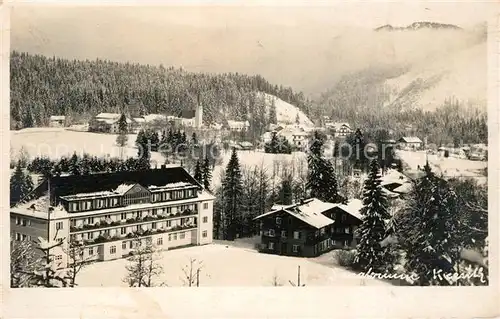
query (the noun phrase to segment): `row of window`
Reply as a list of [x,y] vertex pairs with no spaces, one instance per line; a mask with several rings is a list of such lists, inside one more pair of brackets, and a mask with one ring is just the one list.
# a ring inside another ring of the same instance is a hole
[[32,237],[29,235],[22,234],[18,233],[15,233],[15,240],[18,241],[32,241]]
[[[178,239],[178,235],[180,240],[185,239],[186,233],[187,232],[180,232],[182,233],[169,234],[168,239],[170,241],[174,241]],[[163,237],[159,237],[156,241],[156,245],[159,246],[163,245]],[[114,246],[116,245],[110,246],[110,254],[116,254],[116,246]],[[123,240],[122,245],[122,250],[126,250],[127,248],[127,242]],[[90,247],[89,250],[89,255],[93,255],[94,253],[94,247]],[[208,234],[206,230],[202,232],[202,237],[206,238]],[[134,244],[134,241],[129,241],[129,248],[132,249]]]
[[[296,253],[299,252],[300,246],[298,245],[292,245],[292,251]],[[269,242],[267,248],[270,250],[274,250],[275,248],[275,244],[273,242]]]
[[[90,225],[93,225],[96,221],[96,219],[101,220],[111,220],[111,214],[101,217],[89,217],[83,220],[85,224],[85,222]],[[183,205],[177,206],[177,211],[183,212],[188,209],[193,210],[191,211],[196,211],[196,204],[191,204],[187,205]],[[135,217],[141,218],[145,217],[148,213],[148,211],[140,211],[135,213],[133,213],[133,218],[137,218]],[[165,207],[164,210],[164,214],[172,214],[172,207]],[[126,220],[129,213],[120,213],[120,220]],[[77,225],[77,219],[71,219],[71,226],[76,227]],[[159,209],[155,208],[157,209],[152,209],[152,216],[157,216]],[[203,209],[208,209],[208,203],[203,203]],[[203,222],[208,222],[204,216]],[[114,215],[112,216],[118,217],[118,215]]]
[[[281,225],[282,223],[282,219],[281,217],[277,217],[276,216],[275,221],[277,225]],[[341,216],[341,220],[342,222],[346,221],[347,217],[345,214],[342,214]]]
[[[350,228],[348,227],[343,228],[338,226],[335,230],[336,233],[342,233],[349,234],[350,232]],[[326,232],[326,228],[322,228],[314,233],[316,236],[320,235],[324,235]],[[293,234],[293,238],[296,239],[300,239],[301,237],[301,232],[299,231],[294,231]],[[276,235],[275,230],[273,229],[269,229],[267,235],[271,237],[277,236]],[[283,230],[281,232],[281,237],[283,238],[287,238],[287,231]],[[335,229],[331,229],[333,233],[334,230]]]
[[16,217],[16,225],[29,226],[31,226],[31,220],[18,217]]
[[[196,194],[196,189],[190,189],[188,190],[181,190],[157,193],[151,195],[150,197],[149,193],[138,193],[130,196],[126,195],[123,199],[123,203],[127,205],[146,202],[151,200],[153,202],[158,202],[170,200],[177,200],[194,197]],[[119,206],[120,202],[119,197],[112,197],[108,198],[104,198],[71,202],[68,203],[68,211],[73,212],[90,210],[95,209],[110,208]]]

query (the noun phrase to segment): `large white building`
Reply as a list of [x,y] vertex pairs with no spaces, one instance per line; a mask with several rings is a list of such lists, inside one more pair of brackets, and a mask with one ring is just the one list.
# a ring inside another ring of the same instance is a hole
[[135,237],[151,240],[154,245],[165,250],[178,247],[208,244],[213,241],[213,202],[215,198],[198,183],[181,167],[162,168],[145,171],[138,171],[94,174],[86,176],[74,176],[54,177],[41,183],[33,193],[32,198],[10,208],[11,234],[14,240],[29,240],[36,241],[38,237],[53,240],[63,240],[63,245],[55,248],[51,253],[64,265],[69,262],[65,253],[71,241],[79,242],[85,245],[84,258],[88,260],[103,261],[127,257],[133,248]]

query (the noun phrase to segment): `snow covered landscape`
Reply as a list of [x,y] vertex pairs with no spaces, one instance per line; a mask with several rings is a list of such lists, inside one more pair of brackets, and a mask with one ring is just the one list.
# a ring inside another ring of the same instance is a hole
[[[188,266],[191,258],[201,261],[203,266],[200,272],[200,287],[229,286],[273,286],[274,278],[280,286],[291,286],[290,281],[297,283],[297,266],[301,267],[301,282],[307,286],[387,286],[391,284],[379,280],[361,277],[336,265],[332,253],[326,254],[316,258],[305,258],[281,256],[258,253],[247,239],[246,241],[226,242],[217,241],[212,245],[192,247],[162,252],[160,263],[163,267],[165,273],[158,279],[171,287],[184,286],[185,276],[181,268]],[[128,287],[122,280],[126,274],[126,259],[95,263],[84,268],[78,276],[78,287]]]

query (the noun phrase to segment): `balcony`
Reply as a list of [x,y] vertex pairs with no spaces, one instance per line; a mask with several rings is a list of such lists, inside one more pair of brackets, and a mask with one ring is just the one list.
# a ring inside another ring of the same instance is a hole
[[120,241],[124,240],[150,236],[156,234],[169,233],[184,230],[191,230],[196,229],[198,223],[191,223],[193,224],[182,225],[184,226],[178,225],[169,228],[161,229],[154,229],[142,230],[131,232],[125,235],[117,235],[113,236],[105,235],[101,235],[94,239],[90,240],[81,240],[77,242],[83,242],[83,244],[87,246],[116,241]]
[[169,214],[168,216],[162,215],[155,215],[157,216],[150,215],[143,217],[128,218],[127,220],[103,222],[98,222],[94,224],[86,224],[82,226],[78,227],[70,226],[70,233],[74,233],[83,232],[89,230],[98,230],[110,228],[128,226],[140,224],[148,222],[162,221],[169,220],[177,218],[186,217],[197,217],[198,212],[187,209],[182,212],[178,212],[174,214]]

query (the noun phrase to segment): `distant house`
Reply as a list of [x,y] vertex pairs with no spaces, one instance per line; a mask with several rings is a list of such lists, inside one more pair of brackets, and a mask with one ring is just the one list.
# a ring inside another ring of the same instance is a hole
[[353,131],[349,124],[350,123],[339,123],[331,122],[326,124],[327,129],[331,132],[332,136],[337,137],[345,137],[352,133]]
[[248,142],[240,142],[239,145],[241,150],[252,150],[254,147],[252,143]]
[[289,126],[277,132],[278,136],[286,138],[290,144],[291,145],[296,148],[303,149],[307,147],[309,139],[309,133],[305,131],[303,127],[297,126]]
[[363,204],[358,200],[352,201],[347,205],[324,202],[316,198],[312,198],[293,205],[274,205],[271,211],[256,217],[255,220],[260,221],[260,228],[261,236],[260,251],[268,253],[293,256],[314,257],[335,248],[353,246],[353,232],[360,223],[359,210]]
[[66,120],[65,116],[50,116],[49,123],[50,127],[62,127],[66,126]]
[[413,136],[408,136],[410,137],[401,137],[398,141],[398,145],[400,149],[407,150],[415,150],[421,148],[423,143],[421,139],[417,137]]
[[250,126],[248,121],[239,121],[227,120],[227,124],[226,128],[230,131],[235,131],[239,132],[248,130],[249,126]]
[[[121,114],[117,113],[100,113],[89,121],[89,131],[94,132],[99,132],[115,134],[119,133],[119,128],[118,124]],[[127,118],[128,131],[133,131],[133,121],[129,118]]]

